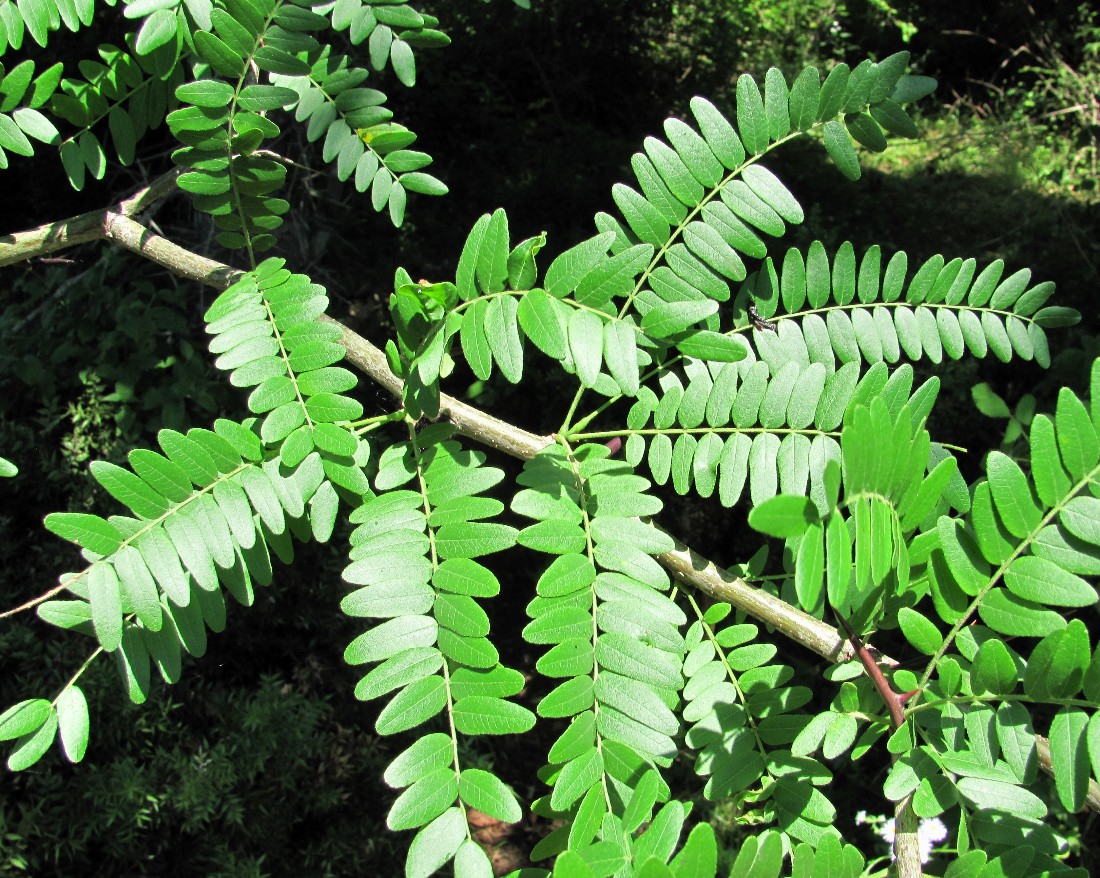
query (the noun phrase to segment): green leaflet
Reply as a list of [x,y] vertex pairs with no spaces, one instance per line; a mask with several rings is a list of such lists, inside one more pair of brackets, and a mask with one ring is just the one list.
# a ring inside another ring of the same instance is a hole
[[452,858],[466,838],[467,824],[461,809],[457,807],[450,807],[417,833],[410,846],[407,860],[406,871],[411,878],[427,878]]
[[643,142],[647,155],[635,154],[632,158],[632,167],[647,199],[654,203],[669,222],[675,224],[686,218],[687,212],[683,206],[696,206],[702,198],[704,189],[675,150],[657,138],[649,137]]
[[851,70],[846,63],[836,64],[826,77],[821,88],[818,111],[818,120],[832,120],[845,105]]
[[546,238],[545,233],[538,236],[527,239],[516,246],[510,253],[508,259],[508,278],[509,286],[514,289],[529,289],[534,285],[537,275],[535,256],[545,246]]
[[930,620],[913,610],[904,607],[899,613],[899,621],[903,632],[912,645],[925,654],[932,655],[942,646],[943,639],[936,627]]
[[764,533],[774,536],[783,537],[799,535],[805,532],[806,528],[815,522],[816,517],[811,504],[807,498],[788,496],[774,497],[753,509],[749,519],[752,526]]
[[769,141],[769,129],[768,120],[758,86],[750,75],[742,73],[737,82],[737,119],[742,141],[750,154],[760,154],[767,148]]
[[612,195],[616,203],[634,234],[643,242],[657,247],[666,241],[670,233],[670,225],[657,208],[652,205],[637,191],[623,184],[615,184]]
[[853,181],[859,179],[861,172],[857,157],[848,133],[842,125],[835,120],[828,120],[824,126],[825,145],[830,156],[844,175]]
[[981,645],[972,668],[972,685],[976,692],[987,691],[997,694],[1006,694],[1015,688],[1018,674],[1016,666],[1003,643],[995,638]]
[[1012,813],[1038,820],[1046,816],[1047,811],[1046,807],[1039,798],[1018,787],[1000,781],[971,777],[963,777],[958,783],[958,788],[963,797],[979,807],[985,807],[1004,812]]
[[33,733],[47,722],[51,712],[51,704],[44,699],[28,699],[8,708],[0,717],[0,739],[9,740]]
[[666,303],[658,306],[648,312],[643,319],[641,326],[643,331],[656,338],[662,338],[685,330],[692,325],[717,311],[717,303],[710,301],[693,303]]
[[503,210],[498,208],[491,216],[480,245],[475,271],[478,288],[487,293],[498,292],[503,289],[507,274],[507,265],[509,249],[509,238],[507,218]]
[[[557,359],[564,357],[566,348],[566,332],[561,313],[554,305],[552,297],[543,289],[532,289],[519,302],[517,313],[518,321],[525,335],[541,350],[549,357]],[[471,354],[467,351],[467,360],[471,359]],[[471,360],[471,368],[475,367],[475,362]]]
[[1082,606],[1096,602],[1097,596],[1095,589],[1083,580],[1063,570],[1054,563],[1035,557],[1023,557],[1015,560],[1005,573],[1005,582],[1009,590],[1018,597],[1046,604],[1066,606]]
[[713,187],[721,180],[723,173],[722,165],[711,151],[704,138],[688,125],[677,119],[668,119],[664,126],[665,133],[675,151],[689,171],[704,187]]
[[626,295],[634,288],[635,278],[650,262],[653,255],[653,247],[649,244],[639,244],[605,259],[601,259],[586,272],[578,284],[574,295],[578,302],[589,307],[598,308],[606,305],[612,298]]
[[24,770],[34,764],[43,756],[55,739],[59,722],[57,712],[51,708],[43,716],[41,722],[17,739],[13,750],[7,761],[8,769],[14,771]]
[[1068,389],[1063,388],[1059,395],[1055,423],[1059,449],[1064,464],[1072,477],[1080,479],[1095,466],[1100,454],[1100,445],[1097,440],[1095,431],[1083,405]]
[[498,297],[490,300],[485,315],[485,335],[488,345],[504,376],[513,383],[518,383],[522,376],[523,361],[522,346],[517,318],[518,306],[515,299],[511,297]]
[[132,546],[127,546],[118,553],[114,565],[120,580],[123,598],[141,620],[144,627],[152,631],[159,631],[163,621],[162,613],[157,586],[140,552]]
[[640,375],[636,337],[634,328],[622,321],[609,321],[603,325],[604,340],[603,349],[603,357],[610,373],[624,394],[630,396],[636,394],[640,386]]
[[76,763],[82,760],[87,748],[89,732],[89,719],[87,702],[81,689],[77,686],[71,686],[62,691],[55,704],[58,720],[58,725],[65,753],[70,761]]
[[119,548],[123,537],[112,525],[97,516],[80,513],[52,513],[46,517],[44,523],[47,528],[62,537],[70,540],[99,555],[110,555]]
[[594,386],[598,378],[603,352],[603,323],[591,311],[578,310],[573,312],[569,319],[568,330],[568,343],[571,356],[582,384],[586,386]]
[[774,174],[762,165],[756,164],[744,169],[743,178],[749,189],[768,206],[786,221],[793,223],[801,223],[804,219],[803,210],[794,197]]
[[493,734],[518,734],[529,730],[534,725],[534,716],[524,708],[502,699],[485,696],[469,696],[456,703],[453,713],[456,727],[461,733],[470,735]]
[[415,828],[429,823],[438,817],[453,804],[457,797],[458,785],[453,772],[448,768],[440,768],[419,780],[403,792],[396,801],[387,819],[387,825],[394,830]]
[[1068,809],[1078,807],[1084,801],[1089,779],[1089,762],[1086,757],[1089,750],[1085,738],[1085,731],[1090,722],[1083,711],[1064,709],[1057,713],[1051,723],[1050,736],[1052,764],[1056,771],[1056,788],[1060,802]]
[[551,296],[560,299],[572,293],[580,282],[591,270],[610,247],[614,236],[608,233],[604,233],[575,246],[563,253],[553,261],[546,272],[544,284],[547,291]]
[[156,517],[167,511],[169,504],[166,498],[133,473],[121,467],[102,461],[93,461],[90,468],[97,480],[117,499],[128,506],[139,516],[150,518]]

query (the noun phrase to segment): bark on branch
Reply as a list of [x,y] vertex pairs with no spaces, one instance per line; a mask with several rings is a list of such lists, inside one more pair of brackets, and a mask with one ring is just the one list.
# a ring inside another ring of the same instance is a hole
[[[111,237],[109,229],[114,217],[133,217],[147,210],[161,200],[177,191],[175,181],[181,171],[177,169],[161,176],[148,186],[110,207],[40,226],[34,229],[0,236],[0,267],[47,255],[80,244]],[[190,254],[193,259],[203,259],[194,254]]]

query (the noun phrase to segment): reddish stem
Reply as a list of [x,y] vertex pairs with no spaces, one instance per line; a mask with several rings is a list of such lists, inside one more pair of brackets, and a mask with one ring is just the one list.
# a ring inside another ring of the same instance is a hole
[[834,607],[833,612],[849,639],[863,667],[889,711],[894,728],[900,728],[906,723],[903,703],[915,693],[911,693],[901,696],[894,693],[870,651],[844,618]]

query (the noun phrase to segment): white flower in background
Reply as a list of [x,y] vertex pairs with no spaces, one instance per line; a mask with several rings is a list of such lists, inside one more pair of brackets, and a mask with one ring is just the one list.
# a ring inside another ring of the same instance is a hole
[[[944,823],[938,818],[920,819],[918,827],[918,842],[922,864],[926,864],[930,858],[933,846],[937,843],[946,839],[948,831]],[[895,821],[892,817],[884,823],[879,831],[880,836],[892,849],[895,836]]]
[[937,843],[944,841],[947,837],[948,831],[944,823],[938,818],[927,819],[921,819],[918,828],[918,837],[921,859],[922,863],[927,863],[931,855],[933,846]]

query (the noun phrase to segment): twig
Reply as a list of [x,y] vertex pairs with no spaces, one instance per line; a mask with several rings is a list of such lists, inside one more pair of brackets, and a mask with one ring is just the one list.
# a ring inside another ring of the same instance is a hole
[[31,609],[48,600],[65,589],[71,580],[67,581],[28,601],[23,604],[6,611],[0,612],[0,619],[6,618]]
[[92,271],[94,266],[90,267],[63,280],[54,291],[44,299],[16,324],[11,328],[10,335],[16,335],[29,323],[36,319],[41,312],[54,302],[62,297],[66,291]]

